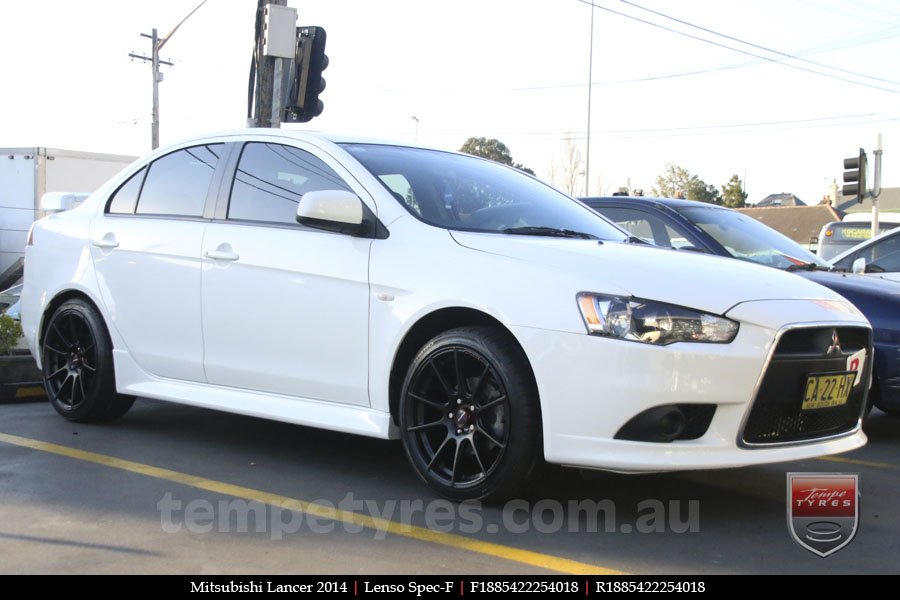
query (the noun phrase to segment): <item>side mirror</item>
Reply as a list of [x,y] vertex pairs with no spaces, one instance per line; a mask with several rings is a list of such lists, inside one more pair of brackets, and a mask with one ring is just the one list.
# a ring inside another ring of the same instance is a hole
[[354,235],[359,234],[363,228],[363,204],[360,198],[352,192],[341,190],[321,190],[304,193],[298,203],[296,219],[298,223],[315,228]]
[[861,257],[854,260],[851,267],[851,272],[857,274],[861,274],[866,273],[866,259]]
[[85,193],[61,192],[50,192],[44,194],[41,199],[40,204],[40,209],[48,213],[68,211],[74,208],[86,199],[91,194]]

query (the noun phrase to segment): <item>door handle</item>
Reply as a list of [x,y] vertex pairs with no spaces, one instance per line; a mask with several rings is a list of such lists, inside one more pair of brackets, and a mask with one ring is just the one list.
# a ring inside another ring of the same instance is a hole
[[109,233],[98,239],[92,240],[92,244],[96,247],[103,249],[113,249],[119,247],[119,242],[116,240],[114,234]]
[[204,253],[205,257],[215,260],[232,261],[238,260],[240,257],[238,254],[232,251],[218,250],[211,250]]

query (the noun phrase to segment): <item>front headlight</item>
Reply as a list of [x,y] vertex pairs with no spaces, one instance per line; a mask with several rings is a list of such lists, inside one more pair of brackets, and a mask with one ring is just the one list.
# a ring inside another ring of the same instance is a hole
[[577,296],[578,304],[589,334],[660,345],[665,345],[677,342],[730,343],[738,332],[738,323],[726,318],[674,305],[639,299],[582,293]]

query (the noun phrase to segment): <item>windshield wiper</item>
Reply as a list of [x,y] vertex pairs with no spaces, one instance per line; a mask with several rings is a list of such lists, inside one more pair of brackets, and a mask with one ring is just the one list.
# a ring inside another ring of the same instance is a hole
[[562,229],[550,227],[536,226],[525,226],[521,227],[515,227],[502,229],[501,232],[506,234],[521,235],[529,235],[555,237],[575,238],[586,239],[598,239],[595,235],[568,229]]
[[805,263],[801,264],[793,264],[784,269],[789,272],[801,270],[810,271],[830,271],[834,270],[833,267],[830,267],[813,263]]

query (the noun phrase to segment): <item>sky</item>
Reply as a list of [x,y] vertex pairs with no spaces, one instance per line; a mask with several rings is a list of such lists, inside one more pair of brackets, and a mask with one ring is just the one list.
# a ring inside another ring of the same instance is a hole
[[[883,134],[883,187],[900,187],[900,2],[875,0],[633,0],[515,0],[381,0],[288,0],[299,13],[298,24],[325,27],[329,60],[323,114],[308,124],[284,127],[346,133],[456,150],[471,136],[500,139],[514,158],[547,180],[562,169],[567,144],[575,144],[584,159],[590,138],[589,194],[610,194],[624,185],[649,191],[668,163],[677,164],[719,188],[737,173],[754,203],[771,193],[792,192],[808,203],[818,203],[835,178],[841,184],[842,160],[865,148],[871,159],[878,133]],[[139,36],[155,26],[164,35],[197,5],[200,0],[7,0],[0,5],[0,55],[4,79],[0,99],[0,147],[40,146],[140,156],[150,150],[151,72],[149,65],[129,58],[128,53],[149,54],[149,41]],[[208,0],[172,37],[160,55],[171,63],[160,86],[161,144],[208,132],[245,127],[256,0]]]

